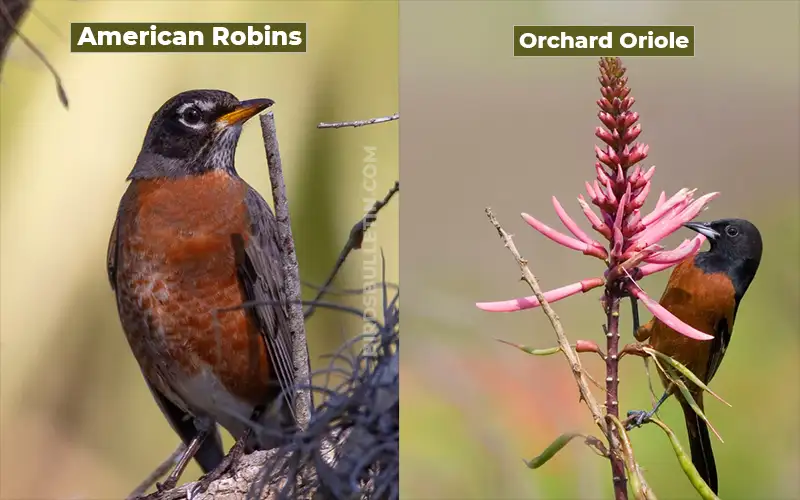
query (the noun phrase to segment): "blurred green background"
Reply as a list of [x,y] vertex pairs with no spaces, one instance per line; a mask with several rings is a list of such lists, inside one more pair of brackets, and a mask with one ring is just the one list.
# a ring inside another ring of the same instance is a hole
[[[140,1],[36,1],[21,30],[39,46],[62,76],[70,101],[69,112],[60,106],[50,73],[18,39],[12,45],[0,88],[0,208],[2,231],[0,241],[2,336],[0,340],[1,393],[0,498],[122,498],[177,446],[177,439],[151,399],[119,325],[105,270],[106,248],[116,209],[152,114],[172,95],[193,88],[220,88],[241,98],[272,97],[289,195],[302,280],[322,284],[354,224],[366,211],[364,198],[382,197],[398,176],[398,123],[354,129],[316,130],[317,122],[362,119],[394,113],[398,107],[398,6],[396,2]],[[68,40],[70,21],[107,22],[256,22],[308,22],[308,53],[296,54],[70,54]],[[361,330],[359,318],[321,310],[309,321],[310,351],[318,369],[318,358]],[[257,120],[245,127],[237,153],[237,171],[271,202],[268,173]],[[398,281],[398,197],[381,214],[374,230],[386,258],[388,280]],[[336,284],[350,288],[362,287],[362,257],[356,252]],[[376,147],[377,187],[372,192],[364,181],[365,147]],[[196,477],[199,471],[193,463],[185,479]]]
[[[609,464],[576,440],[538,471],[528,470],[521,461],[539,454],[559,433],[575,431],[596,432],[562,355],[536,359],[492,340],[497,338],[538,347],[555,346],[555,336],[540,309],[504,315],[477,311],[473,302],[530,295],[514,261],[484,216],[484,206],[491,206],[546,290],[599,274],[598,261],[560,247],[533,230],[518,217],[523,211],[561,229],[549,198],[555,194],[569,213],[588,229],[575,198],[594,173],[599,84],[596,58],[512,58],[512,24],[696,25],[695,58],[630,58],[624,59],[643,129],[640,139],[652,146],[645,165],[657,165],[650,207],[662,189],[671,194],[684,186],[722,193],[700,220],[739,216],[753,220],[761,229],[766,247],[760,270],[739,312],[732,343],[711,387],[733,405],[733,409],[707,397],[707,414],[726,442],[714,441],[722,498],[759,499],[800,499],[800,437],[799,304],[798,280],[800,205],[798,2],[556,1],[540,2],[401,2],[402,177],[405,197],[414,201],[401,205],[405,343],[401,364],[401,489],[404,498],[611,498]],[[660,499],[698,498],[681,471],[665,436],[652,425],[632,432],[633,447],[652,487]],[[554,304],[570,339],[603,340],[598,291]],[[621,410],[649,407],[650,400],[641,360],[629,358],[621,366]],[[660,414],[688,448],[679,406],[671,400]],[[661,273],[640,283],[658,298],[668,275]],[[584,356],[586,366],[598,381],[604,376],[596,357]],[[629,308],[623,306],[624,341],[631,341]]]

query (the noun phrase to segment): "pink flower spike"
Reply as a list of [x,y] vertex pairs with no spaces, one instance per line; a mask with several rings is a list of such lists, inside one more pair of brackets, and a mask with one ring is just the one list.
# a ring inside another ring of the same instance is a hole
[[[632,170],[632,171],[629,177],[629,182],[634,185],[638,183],[642,175],[641,169],[639,165],[636,165]],[[626,148],[627,150],[627,145]]]
[[597,195],[593,188],[591,184],[587,181],[588,182],[585,182],[586,189],[589,196],[593,201],[597,199]]
[[580,251],[587,255],[592,255],[604,261],[608,256],[604,248],[589,245],[549,227],[526,213],[521,213],[523,219],[532,227],[551,240],[568,248]]
[[631,188],[630,184],[627,184],[625,192],[619,202],[614,223],[614,227],[617,228],[622,229],[624,220],[625,210],[627,207],[631,192]]
[[597,159],[601,162],[607,165],[611,164],[610,163],[610,160],[608,155],[602,150],[597,146],[595,146],[595,154]]
[[633,142],[640,134],[642,130],[641,124],[637,124],[627,130],[626,131],[623,137],[623,141],[627,143]]
[[701,197],[694,201],[679,214],[675,218],[680,220],[680,224],[690,221],[700,213],[708,203],[719,195],[719,192],[712,192]]
[[612,234],[610,228],[604,223],[600,219],[592,210],[583,197],[579,194],[578,201],[585,215],[593,228],[600,233],[607,239],[611,240]]
[[650,181],[654,175],[656,168],[655,166],[651,166],[643,175],[643,177],[646,181]]
[[715,337],[704,333],[694,328],[680,320],[657,302],[652,299],[639,288],[635,285],[630,285],[627,290],[643,303],[650,312],[667,326],[673,330],[687,337],[697,340],[710,340]]
[[688,189],[684,188],[680,190],[668,200],[658,206],[649,214],[642,219],[642,223],[646,226],[648,226],[657,220],[669,210],[679,203],[686,200],[686,199],[691,193]]
[[600,243],[590,238],[565,211],[554,195],[551,200],[557,214],[566,228],[577,238],[588,245],[602,247]]
[[666,195],[664,191],[662,191],[658,199],[656,204],[656,208],[658,208],[662,205],[663,205],[666,200]]
[[593,184],[593,187],[596,194],[596,199],[592,200],[598,205],[606,202],[607,201],[606,197],[597,180],[595,180]]
[[612,168],[616,165],[617,167],[620,162],[620,159],[616,152],[612,147],[608,147],[606,153],[607,157],[609,158],[612,163],[608,166]]
[[649,151],[649,146],[637,143],[632,149],[629,161],[631,165],[634,164],[645,159]]
[[642,248],[659,241],[677,230],[682,224],[691,220],[699,214],[706,204],[717,196],[719,192],[714,192],[705,195],[694,201],[679,212],[673,211],[665,217],[660,218],[657,222],[653,224],[646,230],[630,239],[636,244],[631,248]]
[[622,169],[621,165],[618,164],[617,167],[616,178],[615,180],[618,185],[622,184],[625,180],[625,175]]
[[718,196],[719,192],[714,192],[705,195],[694,201],[679,212],[672,212],[666,217],[660,218],[657,223],[650,225],[647,230],[631,239],[637,243],[637,247],[647,246],[660,240],[677,230],[682,224],[691,220],[703,209],[708,202]]
[[[479,302],[475,304],[479,309],[490,312],[512,312],[534,308],[541,305],[535,295],[510,300],[493,302]],[[592,278],[555,289],[544,293],[545,299],[549,304],[581,292],[585,292],[603,285],[605,281],[601,278]]]
[[607,127],[612,130],[616,128],[616,122],[612,116],[608,113],[601,111],[598,113],[598,117],[603,124]]
[[610,146],[614,146],[616,142],[612,134],[607,131],[607,130],[600,127],[596,127],[595,133],[596,137],[597,137]]
[[597,174],[597,180],[601,183],[605,183],[605,180],[609,177],[605,170],[600,162],[596,162],[595,165],[596,170]]
[[606,179],[605,184],[606,190],[606,194],[605,192],[606,197],[610,203],[614,204],[618,201],[613,191],[613,189],[610,182],[610,179]]
[[647,228],[641,223],[641,214],[639,209],[634,209],[631,213],[626,222],[623,228],[623,234],[628,237],[630,237]]
[[621,257],[626,260],[622,263],[629,268],[636,267],[640,265],[644,260],[646,258],[654,253],[664,250],[660,245],[652,245],[640,251],[635,252],[628,250]]
[[614,225],[613,230],[612,249],[611,254],[616,258],[621,257],[623,250],[623,245],[624,239],[623,234],[618,225]]
[[706,240],[705,236],[701,235],[697,235],[691,240],[686,240],[673,250],[669,251],[663,251],[655,253],[650,256],[643,260],[648,263],[659,264],[676,264],[695,254]]
[[662,271],[671,267],[675,265],[675,263],[669,263],[665,264],[647,264],[637,267],[641,273],[642,277],[645,277]]
[[636,195],[631,204],[637,208],[642,207],[649,193],[651,187],[651,183],[647,180],[640,192]]

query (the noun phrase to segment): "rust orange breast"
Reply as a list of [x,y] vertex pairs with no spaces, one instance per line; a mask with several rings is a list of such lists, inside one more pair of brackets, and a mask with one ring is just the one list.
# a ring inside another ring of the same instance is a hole
[[150,363],[166,366],[179,365],[182,372],[166,376],[192,376],[202,369],[212,367],[215,375],[228,391],[247,401],[259,401],[263,398],[269,376],[266,353],[259,331],[250,314],[243,310],[224,312],[218,310],[238,306],[247,300],[238,278],[232,237],[238,234],[247,242],[250,237],[250,220],[244,200],[247,185],[239,179],[219,171],[203,175],[176,179],[137,180],[131,183],[126,203],[121,207],[119,226],[121,240],[117,283],[121,313],[132,348],[141,345],[136,358],[151,357]]
[[[729,278],[723,273],[707,274],[693,265],[693,258],[678,264],[670,277],[668,285],[660,300],[661,305],[682,321],[695,328],[710,335],[716,335],[715,329],[719,319],[728,318],[728,324],[733,325],[732,310],[735,291]],[[655,318],[646,326],[650,333],[650,343],[657,350],[673,357],[685,365],[702,379],[706,379],[707,362],[712,341],[702,341],[691,339],[674,331],[659,320]]]

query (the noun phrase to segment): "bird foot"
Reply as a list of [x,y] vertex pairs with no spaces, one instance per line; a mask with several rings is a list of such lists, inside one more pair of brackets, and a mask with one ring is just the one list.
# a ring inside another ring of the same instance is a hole
[[229,452],[215,469],[201,477],[189,493],[188,498],[190,500],[200,494],[205,492],[212,483],[220,478],[231,469],[234,464],[244,455],[245,443],[245,439],[238,439]]
[[159,493],[163,493],[165,491],[171,490],[175,488],[177,484],[177,478],[169,477],[163,482],[155,482],[156,489]]
[[636,427],[641,427],[645,423],[649,421],[653,414],[653,412],[649,412],[644,410],[632,410],[627,413],[627,421],[626,430],[629,431]]

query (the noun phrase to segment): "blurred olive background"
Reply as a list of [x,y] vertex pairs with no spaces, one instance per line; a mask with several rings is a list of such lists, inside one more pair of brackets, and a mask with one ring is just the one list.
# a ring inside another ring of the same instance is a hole
[[[105,269],[106,247],[118,204],[151,116],[170,96],[192,88],[224,88],[240,98],[272,97],[289,196],[302,280],[321,284],[327,276],[351,228],[366,210],[364,198],[382,197],[398,176],[398,123],[353,129],[316,130],[317,122],[362,119],[394,113],[398,107],[398,6],[396,2],[140,1],[63,1],[36,1],[22,28],[60,72],[71,103],[68,111],[60,106],[50,73],[18,39],[13,43],[0,88],[2,264],[2,386],[0,498],[122,498],[176,447],[178,441],[151,398],[121,330]],[[103,22],[308,22],[308,53],[297,54],[70,54],[69,22]],[[320,310],[309,322],[310,350],[317,369],[319,356],[334,350],[345,338],[361,333],[360,318]],[[237,153],[237,171],[272,203],[271,191],[258,120],[253,120],[244,130]],[[386,258],[388,280],[398,279],[398,197],[381,214],[374,231]],[[337,282],[339,287],[362,287],[362,257],[355,253]],[[365,147],[376,147],[377,189],[371,193],[364,181]],[[185,479],[196,477],[200,470],[193,464]]]
[[[531,295],[512,257],[485,217],[484,206],[491,206],[546,290],[602,273],[598,261],[560,247],[527,226],[518,215],[523,211],[562,229],[549,198],[554,194],[584,228],[589,230],[575,198],[594,175],[594,128],[600,125],[595,102],[600,96],[596,58],[512,58],[513,24],[696,25],[695,58],[623,58],[643,128],[640,139],[652,146],[645,166],[658,166],[648,206],[653,207],[661,189],[670,194],[685,186],[722,194],[698,220],[738,216],[750,219],[760,227],[766,245],[761,268],[739,311],[731,348],[711,387],[733,405],[732,409],[706,397],[707,414],[726,442],[713,439],[723,499],[800,499],[798,411],[800,404],[798,289],[800,157],[798,153],[798,2],[577,2],[560,0],[549,2],[401,2],[402,175],[405,196],[415,201],[402,204],[402,280],[405,292],[404,329],[407,338],[401,364],[402,491],[405,498],[611,498],[609,464],[576,440],[540,470],[528,470],[521,461],[537,455],[562,432],[597,433],[562,355],[536,359],[495,341],[494,337],[541,348],[555,345],[555,336],[540,309],[503,315],[480,312],[473,303]],[[686,479],[664,434],[652,425],[632,432],[635,453],[660,499],[698,498]],[[598,291],[554,304],[570,339],[592,339],[604,345]],[[650,400],[641,359],[625,359],[621,371],[621,410],[650,407]],[[689,449],[679,406],[671,400],[660,414]],[[659,297],[668,276],[663,273],[640,283],[653,296]],[[583,356],[592,376],[603,381],[603,370],[595,356]],[[630,341],[630,307],[623,305],[624,341]]]

